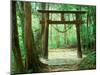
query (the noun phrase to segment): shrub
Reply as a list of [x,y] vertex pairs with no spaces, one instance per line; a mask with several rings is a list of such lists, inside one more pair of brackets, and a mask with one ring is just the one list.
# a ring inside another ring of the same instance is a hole
[[81,61],[80,65],[80,69],[95,69],[96,67],[96,52],[92,52],[88,54],[87,57],[86,57]]

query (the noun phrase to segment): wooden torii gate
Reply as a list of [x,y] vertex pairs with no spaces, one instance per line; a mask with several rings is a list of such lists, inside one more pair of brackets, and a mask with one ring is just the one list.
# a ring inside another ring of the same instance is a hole
[[[48,36],[49,24],[75,24],[76,26],[77,40],[77,48],[78,46],[77,54],[79,58],[82,58],[81,43],[80,42],[80,25],[82,22],[81,18],[80,20],[80,15],[84,14],[87,12],[85,11],[62,11],[48,10],[38,10],[38,12],[42,14],[42,21],[41,19],[40,23],[45,26],[44,31],[45,35],[44,40],[45,38],[45,43],[44,50],[45,48],[44,53],[44,57],[47,58],[48,58]],[[59,21],[53,21],[49,19],[50,14],[54,14],[52,13],[57,14],[61,14],[61,20]],[[64,16],[64,14],[74,14],[76,18],[75,20],[71,21],[65,21]]]

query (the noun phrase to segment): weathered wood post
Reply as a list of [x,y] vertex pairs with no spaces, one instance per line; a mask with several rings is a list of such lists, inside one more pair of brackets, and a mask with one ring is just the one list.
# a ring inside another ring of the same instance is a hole
[[45,48],[44,54],[44,56],[47,60],[48,58],[48,37],[49,25],[48,21],[49,19],[49,13],[45,13],[45,22],[44,20],[45,28],[45,47],[44,50]]
[[77,39],[77,44],[78,48],[77,53],[79,58],[82,58],[82,53],[81,48],[80,35],[80,21],[81,21],[79,16],[80,16],[77,12],[76,14],[76,27]]
[[44,52],[45,44],[45,38],[44,40],[45,36],[45,26],[44,22],[45,18],[45,13],[42,13],[42,17],[40,23],[41,21],[41,46],[42,52],[42,56],[44,56]]

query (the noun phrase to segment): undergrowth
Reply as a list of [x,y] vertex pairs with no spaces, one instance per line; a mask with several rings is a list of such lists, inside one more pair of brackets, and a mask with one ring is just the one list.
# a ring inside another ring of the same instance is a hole
[[96,67],[96,52],[91,52],[86,55],[88,56],[84,58],[81,62],[79,68],[84,70],[87,69],[95,69]]

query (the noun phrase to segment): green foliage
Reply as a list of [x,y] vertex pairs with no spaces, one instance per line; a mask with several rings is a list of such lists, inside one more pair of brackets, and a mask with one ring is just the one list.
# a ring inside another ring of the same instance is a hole
[[86,56],[88,57],[86,57],[81,61],[80,65],[80,69],[95,69],[96,67],[96,52],[91,52]]

